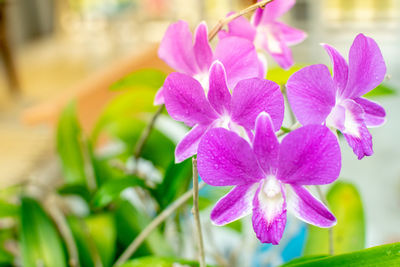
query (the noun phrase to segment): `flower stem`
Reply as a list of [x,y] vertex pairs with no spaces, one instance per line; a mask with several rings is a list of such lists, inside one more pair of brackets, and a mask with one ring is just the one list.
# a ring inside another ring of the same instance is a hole
[[200,220],[199,211],[199,201],[198,203],[199,197],[198,173],[197,166],[197,160],[194,156],[192,160],[193,172],[193,204],[192,213],[194,217],[197,239],[199,254],[199,263],[200,267],[204,267],[206,266],[205,261],[205,255],[204,250],[202,233]]
[[160,105],[156,112],[154,114],[149,123],[143,131],[135,147],[134,152],[134,158],[137,159],[139,158],[142,152],[144,145],[148,138],[154,125],[156,120],[159,116],[163,110],[164,106],[165,105]]
[[288,127],[290,128],[285,128],[285,130],[279,130],[276,134],[277,137],[280,137],[300,127],[301,126],[299,122],[294,123],[292,126]]
[[[333,231],[333,227],[331,227],[328,229],[329,235],[329,251],[330,255],[333,255],[334,253],[334,244]],[[324,205],[328,207],[327,199],[326,198],[321,189],[319,185],[315,185],[316,188],[320,198]]]
[[[193,189],[190,189],[182,195],[172,203],[162,212],[150,222],[147,226],[133,241],[122,254],[118,259],[114,265],[114,266],[118,266],[123,264],[127,260],[131,257],[131,256],[139,247],[144,241],[152,232],[155,229],[171,215],[174,211],[180,207],[193,196]],[[199,190],[204,187],[206,183],[203,182],[198,185]]]
[[211,30],[208,35],[208,40],[211,41],[224,26],[235,19],[246,14],[254,11],[258,8],[264,8],[266,5],[275,0],[265,0],[258,2],[244,9],[229,16],[219,20],[219,21]]

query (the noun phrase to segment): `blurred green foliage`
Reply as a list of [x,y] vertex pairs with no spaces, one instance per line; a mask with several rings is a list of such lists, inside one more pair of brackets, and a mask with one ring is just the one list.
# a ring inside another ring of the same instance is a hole
[[21,201],[20,228],[20,241],[23,266],[27,267],[46,266],[52,266],[67,267],[67,262],[64,246],[61,238],[55,226],[41,206],[36,200],[28,197],[23,197]]
[[[190,159],[175,165],[174,152],[176,140],[156,126],[151,132],[138,160],[133,158],[133,152],[141,134],[155,110],[153,99],[156,92],[163,84],[166,74],[156,70],[139,70],[114,83],[109,89],[120,92],[104,108],[92,132],[88,135],[83,132],[77,116],[76,106],[72,101],[61,113],[57,127],[56,143],[62,169],[62,181],[56,184],[40,185],[41,195],[33,194],[24,183],[7,193],[19,200],[13,203],[0,199],[0,218],[10,218],[16,221],[16,225],[0,228],[0,266],[9,266],[19,261],[25,266],[61,267],[70,265],[72,258],[70,245],[74,246],[78,254],[78,266],[86,267],[113,266],[116,260],[153,219],[191,187],[192,164]],[[180,259],[181,254],[183,229],[180,218],[188,215],[192,204],[179,208],[168,222],[164,222],[149,235],[123,267],[170,267],[180,264],[184,266],[198,266],[197,262]],[[365,238],[365,224],[361,199],[355,187],[347,183],[336,183],[330,190],[327,196],[330,208],[337,217],[339,223],[334,228],[334,247],[337,254],[355,251],[364,248]],[[306,257],[291,262],[286,266],[348,266],[352,262],[357,264],[352,266],[370,266],[374,259],[387,264],[398,263],[398,245],[385,246],[337,256],[314,256],[328,253],[328,230],[310,227],[305,253]],[[57,195],[66,225],[55,223],[43,205],[47,195]],[[200,210],[210,209],[230,188],[214,188],[199,197]],[[303,67],[299,65],[287,71],[280,69],[269,70],[267,78],[284,85],[291,74]],[[5,243],[9,240],[19,240],[21,255],[16,256],[7,249]],[[380,86],[367,96],[390,95],[394,91],[390,87]],[[241,219],[226,226],[238,233],[242,232],[243,225]],[[64,227],[71,233],[73,242],[67,243],[60,231]],[[167,229],[173,229],[176,237],[172,243],[166,234]],[[147,164],[146,171],[140,169],[140,163]],[[149,176],[150,171],[156,173],[159,179]],[[170,118],[163,118],[176,125]],[[323,265],[316,265],[320,260]]]
[[82,148],[81,130],[79,124],[76,114],[76,107],[75,103],[71,103],[62,111],[57,128],[57,149],[62,165],[65,182],[69,184],[85,184],[86,182],[84,159]]
[[[362,202],[358,191],[354,185],[344,182],[336,182],[330,189],[327,194],[328,205],[330,209],[336,217],[337,223],[333,228],[333,246],[335,254],[339,254],[359,250],[365,248],[365,220]],[[309,225],[309,228],[307,240],[304,251],[304,255],[308,255],[329,254],[329,230]]]
[[322,266],[337,267],[349,266],[354,267],[377,267],[400,266],[400,243],[394,243],[392,244],[384,245],[361,250],[360,251],[333,256],[323,255],[311,256],[307,256],[296,259],[281,266],[283,267],[318,267]]

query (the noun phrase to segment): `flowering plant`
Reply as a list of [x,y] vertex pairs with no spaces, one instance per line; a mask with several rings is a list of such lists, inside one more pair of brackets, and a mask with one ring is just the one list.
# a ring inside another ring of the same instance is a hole
[[[325,206],[313,197],[303,186],[332,183],[339,175],[341,162],[338,140],[329,129],[341,131],[359,159],[372,155],[372,138],[366,126],[379,126],[384,122],[385,112],[380,105],[360,97],[382,83],[386,73],[385,63],[377,44],[372,38],[359,34],[355,39],[349,54],[349,66],[333,46],[323,45],[332,60],[334,73],[332,78],[327,67],[323,65],[313,65],[299,70],[290,77],[286,85],[288,99],[295,115],[302,127],[292,132],[279,144],[275,134],[281,127],[283,116],[283,97],[276,83],[260,78],[248,79],[248,72],[238,71],[234,77],[225,74],[224,63],[231,67],[227,62],[214,61],[209,70],[207,82],[203,87],[196,79],[181,73],[173,73],[168,76],[163,87],[166,108],[171,117],[194,127],[176,147],[176,161],[180,162],[198,152],[198,167],[200,176],[207,184],[217,186],[236,186],[231,192],[219,201],[211,214],[212,220],[218,225],[228,223],[245,215],[253,208],[253,227],[261,242],[279,244],[286,222],[286,205],[291,206],[297,216],[305,221],[321,227],[331,227],[335,222],[334,217]],[[257,47],[266,50],[284,69],[294,64],[287,44],[301,42],[306,34],[275,20],[296,2],[275,0],[263,9],[257,8],[250,25],[243,16],[228,22],[228,31],[221,31],[219,45],[233,38],[253,41]],[[192,45],[189,40],[186,47],[181,46],[177,32],[172,32],[173,24],[168,30],[160,46],[160,53],[172,67],[177,59],[190,54],[185,51]],[[236,51],[225,50],[225,58],[235,58],[235,62],[247,62],[235,65],[248,70],[248,57],[242,59],[239,55],[246,54]],[[237,84],[234,88],[227,86],[233,81]],[[253,71],[253,76],[259,76],[261,72]],[[263,60],[253,58],[254,64]],[[194,51],[197,58],[203,53]],[[194,46],[196,48],[198,38],[196,34]]]
[[[359,161],[373,155],[372,133],[369,128],[383,125],[386,119],[385,108],[365,97],[383,82],[386,75],[386,65],[377,42],[363,34],[356,35],[347,60],[332,46],[322,43],[332,62],[332,75],[328,66],[319,64],[302,67],[295,65],[290,46],[300,43],[307,37],[306,33],[282,22],[281,17],[295,5],[295,0],[262,0],[238,12],[229,13],[209,30],[205,22],[201,22],[192,34],[188,23],[179,21],[169,25],[158,49],[158,56],[175,71],[168,75],[158,70],[139,70],[110,85],[116,96],[107,104],[90,135],[86,135],[80,125],[75,104],[70,104],[61,113],[57,128],[57,148],[64,180],[53,184],[30,181],[10,190],[18,201],[14,204],[0,201],[0,217],[12,217],[12,224],[5,220],[0,229],[0,265],[47,266],[121,266],[126,267],[169,266],[207,266],[206,263],[218,266],[277,266],[290,261],[282,266],[400,266],[400,243],[391,244],[365,249],[365,221],[361,198],[355,186],[339,178],[342,166],[346,164],[342,138],[350,146]],[[326,195],[320,187],[329,185]],[[274,62],[279,66],[277,78]],[[351,151],[352,161],[357,161]]]

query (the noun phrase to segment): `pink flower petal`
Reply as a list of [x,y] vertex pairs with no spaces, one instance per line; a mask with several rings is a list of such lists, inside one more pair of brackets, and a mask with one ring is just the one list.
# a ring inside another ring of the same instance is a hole
[[271,45],[269,45],[267,50],[269,53],[274,59],[278,64],[280,67],[286,70],[293,66],[294,63],[292,53],[288,46],[281,40],[279,42],[280,52],[275,52],[271,49]]
[[215,186],[244,185],[245,184],[254,183],[264,177],[262,171],[259,167],[256,159],[249,144],[235,133],[222,128],[215,128],[208,131],[201,140],[198,149],[198,169],[200,177],[208,184]]
[[333,78],[334,82],[335,82],[340,94],[343,94],[343,91],[346,87],[347,82],[348,78],[348,66],[346,61],[335,48],[327,44],[322,44],[326,51],[329,55],[332,63],[333,65]]
[[285,13],[291,9],[295,3],[295,0],[275,0],[269,3],[268,3],[264,9],[258,9],[259,14],[255,15],[260,17],[256,19],[257,22],[262,24],[274,21],[280,17]]
[[198,81],[187,75],[179,73],[171,73],[167,78],[163,86],[164,90],[165,105],[168,112],[171,117],[176,120],[181,121],[189,125],[198,124],[210,124],[213,120],[217,118],[217,114],[210,105],[206,97],[203,89]]
[[307,125],[291,132],[282,140],[279,153],[278,173],[277,177],[283,182],[295,185],[304,185],[327,184],[336,180],[339,175],[341,167],[341,153],[337,138],[327,127],[320,125]]
[[279,142],[276,137],[272,122],[270,117],[268,113],[263,112],[257,117],[255,131],[255,136],[253,142],[253,150],[257,158],[261,168],[263,169],[265,174],[271,174],[275,175],[278,165]]
[[362,107],[354,101],[347,99],[342,104],[346,110],[345,121],[345,128],[342,132],[348,143],[353,150],[353,152],[357,155],[358,159],[362,159],[365,156],[369,156],[373,154],[372,143],[372,137],[367,128],[364,121],[364,111]]
[[[259,69],[259,63],[257,53],[252,42],[242,38],[236,37],[228,37],[220,40],[214,52],[214,59],[221,61],[225,68],[227,77],[228,88],[234,88],[239,81],[244,79],[256,77],[260,76]],[[264,76],[259,77],[264,79]]]
[[312,65],[299,70],[290,77],[286,85],[288,98],[291,107],[299,122],[304,125],[311,124],[322,124],[330,113],[335,104],[336,87],[333,82],[328,68],[324,65],[318,64],[320,65]]
[[281,33],[282,39],[287,45],[294,45],[302,42],[307,36],[307,34],[303,31],[289,26],[281,22],[275,22],[274,25],[279,28]]
[[221,62],[215,61],[210,68],[209,77],[209,86],[208,99],[211,105],[218,113],[222,115],[229,112],[230,110],[231,95],[227,86],[226,75],[224,67]]
[[175,152],[175,163],[177,163],[181,162],[197,153],[198,144],[200,143],[201,138],[210,127],[209,125],[197,125],[192,128],[178,144],[176,147]]
[[268,65],[266,55],[260,52],[256,54],[258,54],[259,66],[259,73],[258,77],[266,78],[266,72],[267,74]]
[[164,98],[163,91],[163,87],[161,87],[161,89],[160,87],[156,93],[153,104],[156,105],[160,105],[164,104]]
[[189,28],[188,24],[184,21],[178,21],[178,22],[171,24],[168,28],[160,44],[158,52],[158,56],[163,60],[170,66],[176,70],[187,74],[191,76],[199,72],[197,65],[196,60],[193,49],[193,44],[192,35]]
[[314,197],[308,190],[301,186],[291,186],[287,186],[288,190],[289,190],[287,194],[288,210],[294,213],[295,216],[307,223],[312,224],[316,226],[325,228],[334,226],[336,223],[336,218],[323,203]]
[[232,120],[248,129],[254,129],[255,125],[255,120],[260,112],[265,111],[270,115],[274,125],[274,129],[276,130],[280,129],[282,123],[284,110],[284,102],[279,86],[274,82],[264,79],[254,78],[240,81],[234,89],[232,94],[231,109],[232,111],[231,116]]
[[384,108],[377,103],[374,102],[361,97],[359,98],[354,99],[355,102],[360,105],[363,109],[365,114],[364,117],[364,121],[367,127],[375,127],[383,125],[385,123],[386,119],[385,120],[386,114]]
[[335,106],[332,110],[326,121],[326,125],[329,127],[334,127],[339,130],[344,130],[345,124],[345,112],[346,112],[345,108],[341,105],[335,105]]
[[386,66],[380,50],[376,42],[371,38],[367,37],[360,33],[355,39],[350,49],[349,56],[349,72],[347,85],[345,90],[342,95],[342,98],[355,98],[361,96],[370,91],[380,84],[384,79],[386,72]]
[[224,225],[244,217],[250,214],[252,210],[252,201],[254,197],[256,191],[258,187],[258,183],[254,184],[239,185],[233,188],[229,193],[219,200],[211,212],[210,216],[213,223],[220,226]]
[[283,234],[286,224],[286,204],[284,192],[282,192],[282,189],[276,185],[274,186],[279,188],[272,188],[272,190],[280,190],[280,192],[277,192],[275,196],[269,198],[266,192],[269,188],[265,187],[267,181],[263,181],[260,185],[254,197],[253,202],[253,213],[252,220],[253,228],[255,232],[258,239],[263,243],[271,243],[275,245],[279,244]]
[[281,67],[285,69],[289,69],[293,64],[293,59],[291,51],[285,41],[278,22],[274,22],[258,26],[256,38],[255,40],[256,46],[261,47],[271,55],[274,59]]
[[228,31],[226,35],[224,36],[220,36],[223,38],[229,36],[235,36],[247,39],[250,41],[253,41],[255,37],[256,31],[255,27],[245,18],[243,17],[239,17],[228,23]]
[[205,22],[201,22],[198,26],[195,32],[195,37],[194,48],[193,46],[195,56],[200,72],[207,72],[212,62],[213,54],[208,40],[207,31],[208,33],[207,27]]

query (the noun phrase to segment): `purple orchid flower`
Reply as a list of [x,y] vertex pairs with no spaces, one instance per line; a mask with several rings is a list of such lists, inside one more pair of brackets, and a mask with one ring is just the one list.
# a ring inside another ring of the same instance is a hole
[[284,108],[283,98],[279,86],[274,82],[258,78],[253,78],[239,81],[234,88],[231,95],[224,67],[224,65],[220,62],[216,60],[210,68],[209,78],[209,88],[206,99],[205,91],[197,80],[185,74],[179,73],[173,73],[168,76],[164,84],[164,88],[165,106],[170,116],[177,121],[181,121],[188,125],[193,127],[177,146],[175,152],[175,161],[180,162],[188,158],[197,153],[197,147],[203,135],[212,128],[217,127],[223,127],[238,132],[244,137],[251,138],[251,130],[254,129],[254,125],[257,115],[263,111],[268,111],[274,124],[274,129],[278,130],[281,126],[283,118]]
[[360,97],[378,86],[384,79],[386,72],[386,66],[378,45],[372,38],[359,34],[355,39],[350,49],[349,56],[349,65],[337,50],[326,44],[322,44],[330,56],[333,66],[333,78],[325,65],[314,65],[306,67],[295,73],[289,79],[286,86],[289,101],[294,113],[301,124],[325,124],[330,127],[340,130],[350,146],[359,159],[373,154],[372,143],[372,137],[367,128],[382,125],[385,121],[385,110],[378,104],[367,99]]
[[[169,26],[161,42],[158,52],[159,57],[165,61],[170,66],[179,72],[192,76],[202,84],[204,88],[208,88],[208,75],[210,66],[214,60],[219,60],[224,64],[226,71],[228,84],[230,88],[234,88],[240,80],[255,77],[264,78],[266,73],[262,64],[258,59],[256,50],[251,42],[237,37],[228,38],[219,42],[213,52],[209,43],[207,33],[207,27],[204,22],[200,23],[195,32],[194,41],[188,25],[185,21],[179,21]],[[154,104],[160,104],[164,103],[163,92],[163,87],[156,94]]]
[[271,55],[282,68],[289,69],[293,64],[293,58],[289,46],[297,44],[303,41],[307,37],[306,33],[298,29],[289,26],[276,20],[295,5],[295,0],[274,0],[263,9],[259,8],[256,11],[250,22],[243,17],[239,17],[228,24],[228,32],[224,31],[219,31],[219,38],[223,40],[225,37],[237,36],[247,39],[254,43],[257,49],[265,50]]
[[341,165],[340,147],[335,136],[327,127],[320,125],[310,125],[302,127],[288,134],[279,145],[271,118],[267,113],[263,112],[257,117],[254,138],[251,146],[248,142],[235,133],[222,128],[215,128],[206,133],[199,145],[198,154],[198,169],[200,177],[208,184],[214,186],[235,186],[230,192],[218,201],[211,213],[211,220],[217,225],[224,225],[252,213],[252,221],[254,230],[259,240],[264,243],[279,244],[286,224],[287,210],[293,212],[295,216],[308,223],[321,227],[332,227],[336,222],[334,215],[303,186],[308,185],[318,185],[331,183],[339,176]]

